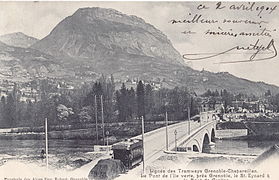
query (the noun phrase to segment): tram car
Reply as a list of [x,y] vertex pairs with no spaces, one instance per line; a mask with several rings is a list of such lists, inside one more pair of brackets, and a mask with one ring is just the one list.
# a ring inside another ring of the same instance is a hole
[[142,140],[138,139],[126,139],[123,141],[119,142],[112,145],[113,157],[114,159],[118,159],[119,160],[123,163],[126,168],[131,169],[136,165],[143,161],[143,145]]

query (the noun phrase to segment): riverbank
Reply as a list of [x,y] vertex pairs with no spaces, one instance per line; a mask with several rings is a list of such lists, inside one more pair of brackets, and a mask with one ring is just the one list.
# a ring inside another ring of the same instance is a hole
[[[90,171],[99,160],[109,158],[108,154],[101,154],[97,155],[94,153],[85,153],[81,154],[76,154],[76,156],[72,156],[56,157],[51,155],[49,159],[50,163],[48,171],[46,169],[45,162],[30,157],[26,158],[9,159],[4,163],[0,165],[0,178],[19,178],[17,177],[36,178],[53,177],[60,178],[58,177],[65,178],[75,177],[82,178],[87,178]],[[146,173],[149,174],[155,171],[166,170],[171,169],[175,170],[180,169],[204,169],[202,168],[207,167],[216,168],[211,164],[218,164],[224,166],[228,168],[237,165],[246,165],[256,158],[253,156],[234,156],[230,155],[210,154],[203,154],[195,153],[193,154],[174,154],[161,156],[161,157],[146,166]],[[141,179],[141,165],[140,165],[130,171],[126,174],[122,174],[116,179],[124,179],[129,176],[133,176],[133,179]],[[85,164],[80,163],[79,161],[83,161]],[[230,166],[228,166],[227,162],[230,162]],[[199,167],[195,166],[199,165]]]
[[[49,139],[54,139],[75,140],[96,140],[97,138],[97,133],[96,129],[95,124],[85,124],[78,126],[50,126],[48,134]],[[110,143],[114,143],[122,139],[133,137],[141,134],[141,122],[122,122],[120,123],[115,123],[105,124],[105,132],[109,132],[108,139]],[[45,136],[44,129],[43,127],[33,127],[35,128],[27,127],[22,128],[18,128],[6,129],[0,130],[0,140],[44,140]],[[159,121],[145,122],[145,133],[159,128],[165,126],[165,122]],[[101,126],[98,127],[99,142],[103,142],[102,131]],[[172,124],[177,122],[171,122],[168,124]],[[97,145],[97,141],[95,142]]]
[[27,177],[32,178],[39,177],[37,178],[52,177],[79,177],[79,178],[83,177],[87,177],[87,171],[84,171],[84,167],[89,164],[94,165],[91,164],[97,163],[100,159],[109,157],[107,153],[93,152],[86,153],[82,153],[60,154],[49,154],[49,169],[46,168],[46,159],[43,159],[37,156],[16,156],[0,155],[0,178],[5,178],[9,177],[13,178],[20,177]]
[[[52,169],[58,169],[73,170],[82,166],[88,163],[97,158],[104,156],[105,153],[96,152],[90,152],[86,153],[81,153],[61,154],[49,154],[49,168]],[[46,163],[46,159],[39,156],[30,155],[21,155],[17,156],[5,155],[1,154],[3,155],[0,155],[0,166],[4,166],[6,163],[13,162],[17,161],[26,164],[35,164],[41,167],[45,167]]]
[[230,131],[234,132],[237,130],[247,130],[247,134],[245,135],[240,136],[240,135],[236,136],[232,136],[227,139],[238,140],[257,140],[266,141],[279,140],[279,118],[277,117],[270,118],[270,117],[261,116],[254,118],[250,118],[244,121],[229,121],[221,122],[217,123],[217,130],[222,131]]

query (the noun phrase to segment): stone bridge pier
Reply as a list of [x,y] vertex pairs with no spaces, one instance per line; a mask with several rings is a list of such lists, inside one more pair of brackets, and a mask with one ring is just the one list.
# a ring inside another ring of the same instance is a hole
[[209,152],[210,148],[210,145],[214,144],[215,140],[216,126],[216,121],[210,121],[212,122],[208,122],[202,126],[198,128],[193,132],[185,139],[180,142],[178,147],[177,149],[178,151],[197,152],[205,152],[203,153]]

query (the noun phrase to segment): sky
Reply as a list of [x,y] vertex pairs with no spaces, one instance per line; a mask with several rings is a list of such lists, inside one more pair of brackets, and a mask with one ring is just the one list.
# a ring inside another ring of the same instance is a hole
[[[252,47],[259,39],[258,45],[266,46],[273,40],[274,42],[271,50],[260,51],[255,57],[261,59],[275,55],[275,51],[279,47],[277,43],[279,39],[278,29],[279,25],[278,13],[279,9],[279,3],[265,3],[257,2],[254,4],[246,2],[240,2],[236,3],[230,2],[222,2],[219,8],[225,8],[216,10],[217,2],[67,2],[0,2],[0,35],[16,32],[22,32],[28,35],[41,39],[48,35],[57,24],[66,17],[72,15],[78,8],[89,7],[95,7],[112,8],[129,15],[135,15],[142,18],[163,32],[171,41],[173,45],[182,55],[187,54],[197,54],[194,56],[185,56],[193,58],[215,55],[226,50],[237,47]],[[185,60],[185,63],[195,69],[199,70],[203,69],[214,72],[228,72],[236,76],[256,81],[262,81],[279,86],[279,78],[277,78],[279,73],[279,60],[278,56],[264,61],[254,61],[224,64],[219,62],[232,62],[249,59],[257,50],[248,50],[244,51],[234,50],[212,58],[206,58],[202,60]],[[208,20],[217,20],[217,23],[182,23],[172,24],[170,20],[190,20],[196,15]],[[250,32],[259,33],[263,31],[269,33],[269,36],[265,35],[252,36],[240,36],[239,33],[244,32]],[[237,37],[221,35],[212,35],[206,34],[207,31],[212,32],[228,32],[237,34]],[[244,20],[248,20],[262,23],[256,24],[243,23]],[[242,23],[228,23],[228,20],[235,20],[242,21]],[[198,10],[198,7],[205,7],[204,9]],[[226,23],[222,22],[226,19]]]

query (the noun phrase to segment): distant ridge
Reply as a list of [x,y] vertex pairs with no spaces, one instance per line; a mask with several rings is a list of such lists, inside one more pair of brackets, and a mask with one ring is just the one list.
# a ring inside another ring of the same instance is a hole
[[7,34],[0,36],[0,41],[10,46],[25,48],[27,48],[29,47],[38,41],[39,40],[35,38],[27,35],[21,32],[18,32],[14,33]]
[[36,50],[28,48],[22,48],[18,47],[10,46],[4,43],[0,42],[0,80],[5,80],[18,81],[22,82],[30,80],[37,77],[46,77],[57,76],[57,74],[63,72],[63,68],[56,62],[54,57]]

